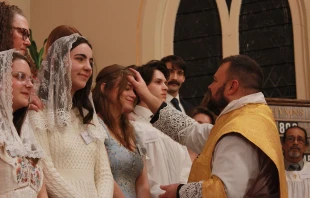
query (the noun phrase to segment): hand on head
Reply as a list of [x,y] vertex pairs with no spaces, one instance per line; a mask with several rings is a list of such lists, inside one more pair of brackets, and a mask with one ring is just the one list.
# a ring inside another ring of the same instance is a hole
[[131,76],[132,75],[127,76],[128,81],[132,84],[136,92],[139,96],[142,101],[146,96],[152,95],[148,89],[148,88],[145,82],[141,76],[139,72],[131,68],[129,68],[135,75],[137,77]]
[[149,90],[145,82],[138,71],[135,70],[130,68],[131,71],[135,74],[136,78],[132,77],[134,76],[129,76],[127,77],[129,82],[131,83],[139,97],[140,97],[140,100],[144,102],[149,108],[153,113],[156,113],[162,103],[162,100],[153,95]]

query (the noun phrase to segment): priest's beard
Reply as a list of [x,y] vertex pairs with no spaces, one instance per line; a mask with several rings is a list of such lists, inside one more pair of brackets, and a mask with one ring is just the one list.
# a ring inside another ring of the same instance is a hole
[[[207,108],[214,113],[214,114],[219,115],[221,112],[229,103],[228,99],[224,96],[224,91],[226,84],[225,82],[219,89],[218,89],[214,95],[213,96],[210,89],[208,90],[210,97],[210,99],[207,105]],[[215,97],[218,96],[218,98]]]

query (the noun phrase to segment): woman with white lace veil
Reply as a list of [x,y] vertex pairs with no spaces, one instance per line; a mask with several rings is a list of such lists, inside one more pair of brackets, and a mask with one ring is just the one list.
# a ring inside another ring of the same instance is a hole
[[38,77],[41,85],[37,87],[38,95],[44,105],[43,111],[37,112],[30,112],[29,117],[37,139],[45,151],[46,157],[42,160],[44,169],[45,180],[49,197],[73,198],[78,197],[84,198],[109,197],[113,197],[113,179],[110,168],[107,154],[104,143],[106,137],[106,133],[99,123],[93,107],[91,94],[92,72],[93,59],[92,48],[89,42],[77,33],[57,39],[50,47],[46,57],[41,66]]
[[[38,145],[32,132],[29,127],[27,122],[24,122],[28,110],[30,94],[33,87],[31,73],[29,63],[25,57],[14,50],[10,50],[0,52],[0,174],[1,178],[0,183],[0,198],[9,197],[20,198],[25,197],[29,198],[42,197],[47,197],[46,190],[43,184],[43,172],[41,164],[42,150]],[[39,193],[42,187],[42,190],[40,194]]]

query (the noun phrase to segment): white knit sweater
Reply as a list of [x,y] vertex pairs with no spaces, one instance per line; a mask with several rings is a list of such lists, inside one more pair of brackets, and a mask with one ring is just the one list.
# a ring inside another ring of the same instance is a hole
[[46,156],[43,160],[43,169],[46,180],[45,181],[48,191],[49,197],[74,198],[80,198],[113,197],[113,179],[104,142],[100,140],[96,140],[88,144],[87,145],[81,135],[81,133],[86,131],[86,125],[82,123],[80,118],[75,110],[72,110],[71,115],[72,125],[64,127],[55,131],[44,129],[44,124],[46,120],[43,112],[29,112],[29,118],[31,123],[36,137],[38,141],[46,153]]

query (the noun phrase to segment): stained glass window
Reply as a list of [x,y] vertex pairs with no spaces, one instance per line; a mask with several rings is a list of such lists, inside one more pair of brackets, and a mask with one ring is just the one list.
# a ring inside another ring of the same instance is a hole
[[247,54],[258,62],[261,66],[265,77],[263,87],[264,93],[266,97],[277,98],[296,98],[296,83],[295,78],[294,49],[292,25],[291,15],[289,5],[287,0],[242,0],[239,29],[240,47],[240,54]]
[[174,41],[174,54],[181,57],[186,61],[188,66],[187,70],[185,83],[182,86],[180,92],[180,96],[195,106],[199,104],[208,88],[208,85],[212,82],[213,76],[217,69],[219,62],[222,58],[222,38],[219,14],[215,0],[181,0],[176,19]]

